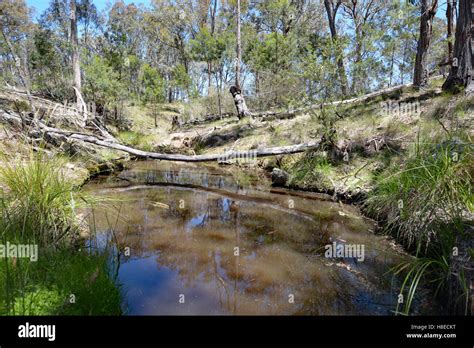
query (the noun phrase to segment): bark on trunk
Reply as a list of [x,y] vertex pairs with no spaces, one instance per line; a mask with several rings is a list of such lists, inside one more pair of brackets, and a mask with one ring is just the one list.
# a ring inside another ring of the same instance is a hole
[[[337,42],[338,36],[337,31],[335,23],[335,19],[339,5],[334,5],[332,0],[325,0],[324,2],[327,14],[331,35],[333,42]],[[345,71],[344,63],[341,50],[338,49],[336,53],[338,55],[337,59],[338,73],[340,81],[341,87],[341,91],[344,96],[348,96],[347,77]]]
[[453,64],[452,64],[450,73],[447,79],[443,85],[443,90],[452,90],[456,91],[460,88],[465,87],[467,92],[471,93],[474,89],[473,77],[474,73],[474,60],[472,48],[474,36],[473,37],[474,25],[473,20],[474,16],[473,13],[474,9],[470,0],[460,0],[459,5],[459,14],[457,20],[455,39]]
[[234,103],[236,107],[237,111],[237,115],[239,119],[240,119],[247,116],[251,116],[251,114],[246,105],[244,98],[240,89],[241,88],[235,87],[237,86],[232,86],[230,89],[230,93],[231,93],[234,100]]
[[[75,0],[70,0],[70,14],[71,34],[72,56],[73,80],[73,85],[78,92],[81,93],[81,76],[79,54],[78,43],[77,30],[76,9],[76,5]],[[78,104],[81,100],[77,100]]]
[[432,29],[433,19],[436,13],[438,2],[437,0],[421,0],[421,7],[420,30],[415,63],[413,84],[417,87],[422,87],[427,85],[429,76],[428,67],[427,68],[429,51],[432,35]]
[[447,7],[446,11],[447,23],[447,30],[448,52],[448,62],[452,62],[453,57],[454,47],[452,40],[452,37],[454,25],[453,20],[454,20],[455,6],[455,0],[447,0]]
[[236,77],[235,84],[238,89],[242,88],[241,87],[240,80],[240,74],[241,52],[241,26],[240,17],[241,13],[240,4],[240,0],[237,0],[236,16],[237,18],[236,39],[237,42],[236,47]]
[[232,95],[237,111],[237,115],[239,119],[240,119],[246,116],[250,116],[251,114],[246,105],[241,89],[240,77],[241,61],[241,24],[240,17],[241,13],[240,0],[237,0],[236,15],[237,24],[236,35],[237,42],[236,47],[236,75],[235,86],[230,87],[230,92]]
[[362,38],[362,31],[360,25],[356,25],[356,45],[355,49],[356,53],[356,58],[354,64],[354,69],[353,67],[354,72],[352,80],[352,93],[357,94],[364,90],[361,85],[362,85],[362,70],[361,66],[362,62],[362,45],[363,47]]

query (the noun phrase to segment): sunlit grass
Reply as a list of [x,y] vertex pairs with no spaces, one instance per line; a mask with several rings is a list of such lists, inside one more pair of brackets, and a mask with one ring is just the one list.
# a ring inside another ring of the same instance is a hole
[[0,169],[0,183],[2,190],[0,197],[0,243],[37,245],[38,249],[38,261],[21,258],[3,258],[0,263],[0,315],[109,314],[120,314],[120,291],[110,269],[110,251],[86,249],[79,237],[80,228],[84,228],[78,218],[78,209],[94,202],[93,198],[81,192],[64,170],[65,158],[30,152],[28,159],[16,158],[12,155],[3,155],[3,165]]
[[394,163],[378,175],[375,190],[370,194],[365,206],[367,212],[385,223],[384,231],[393,235],[410,250],[414,251],[416,258],[412,261],[400,265],[393,270],[395,275],[403,275],[404,280],[399,293],[406,297],[402,305],[397,307],[397,313],[409,314],[417,290],[422,280],[432,284],[436,294],[450,291],[447,287],[450,277],[458,279],[465,295],[467,295],[463,269],[452,269],[453,249],[459,242],[468,239],[466,225],[474,208],[472,190],[473,158],[472,145],[468,140],[452,139],[437,139],[437,145],[434,138],[420,140],[414,146],[403,163]]

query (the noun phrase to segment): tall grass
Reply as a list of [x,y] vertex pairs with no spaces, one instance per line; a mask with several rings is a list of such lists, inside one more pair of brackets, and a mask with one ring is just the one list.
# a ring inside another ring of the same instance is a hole
[[472,145],[452,140],[445,140],[436,145],[418,142],[403,164],[395,163],[378,176],[375,190],[368,199],[365,207],[367,212],[387,222],[387,231],[394,233],[397,237],[409,247],[415,247],[420,251],[431,243],[438,241],[440,236],[437,232],[442,226],[451,225],[453,235],[463,234],[462,221],[465,214],[473,211],[474,204],[472,192],[472,176],[474,168]]
[[33,244],[38,245],[38,260],[34,262],[23,258],[0,258],[0,315],[105,314],[120,314],[121,293],[115,278],[111,275],[110,264],[111,252],[107,249],[98,251],[85,248],[83,242],[79,240],[79,225],[76,210],[80,207],[93,202],[92,198],[82,194],[67,175],[64,169],[65,161],[57,157],[52,157],[39,153],[32,153],[23,161],[8,155],[1,156],[0,183],[2,190],[0,197],[0,243]]
[[51,251],[41,249],[38,262],[31,262],[25,259],[17,259],[14,263],[5,259],[0,265],[0,315],[118,315],[122,313],[121,306],[121,290],[113,276],[110,267],[109,253],[103,251],[99,253],[92,253],[87,250],[78,250],[73,248]]
[[65,176],[64,169],[65,161],[57,157],[48,158],[43,154],[37,154],[31,153],[28,159],[23,161],[15,160],[10,156],[3,155],[0,159],[3,163],[0,169],[0,180],[3,190],[0,200],[2,214],[1,219],[3,228],[9,231],[10,237],[14,236],[32,240],[43,245],[57,245],[73,232],[72,227],[74,226],[76,203],[82,201],[72,181]]
[[397,307],[397,312],[409,314],[419,283],[424,280],[433,286],[436,294],[449,292],[449,282],[456,278],[459,282],[464,296],[468,295],[464,275],[464,269],[454,265],[453,248],[469,238],[467,225],[471,219],[474,205],[472,191],[472,177],[474,166],[472,147],[469,141],[461,141],[457,139],[439,139],[436,143],[432,138],[423,142],[419,140],[411,150],[403,163],[394,163],[376,178],[376,188],[369,197],[364,208],[371,215],[385,222],[385,231],[393,235],[415,253],[416,258],[393,269],[395,274],[405,276],[400,292],[406,295],[402,310]]

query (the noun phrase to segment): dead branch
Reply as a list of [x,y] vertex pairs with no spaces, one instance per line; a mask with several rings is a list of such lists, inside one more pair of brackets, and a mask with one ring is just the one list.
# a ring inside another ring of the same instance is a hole
[[[296,153],[305,151],[309,149],[315,149],[319,147],[320,142],[315,142],[278,147],[264,148],[247,151],[230,151],[222,154],[194,155],[190,156],[177,154],[165,154],[140,150],[112,141],[108,139],[93,135],[74,131],[65,131],[54,127],[50,127],[39,121],[36,122],[41,134],[51,137],[58,141],[71,140],[94,144],[100,146],[116,150],[125,152],[137,157],[162,160],[188,162],[196,162],[217,161],[223,158],[236,158],[248,153],[253,156],[257,157],[261,157]],[[5,112],[0,112],[0,120],[2,120],[17,125],[21,125],[21,117]],[[38,129],[31,134],[38,135]]]

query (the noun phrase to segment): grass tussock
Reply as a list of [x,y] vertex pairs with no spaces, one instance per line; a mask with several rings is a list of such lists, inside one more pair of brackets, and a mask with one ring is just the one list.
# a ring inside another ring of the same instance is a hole
[[325,155],[312,153],[310,152],[298,161],[292,164],[289,168],[285,168],[291,173],[289,183],[291,185],[304,187],[323,192],[332,190],[334,186],[333,185],[329,178],[334,175],[334,171],[333,167]]
[[154,147],[153,143],[155,139],[154,135],[152,134],[145,135],[138,132],[132,131],[120,131],[117,136],[119,140],[128,145],[145,151],[154,151]]
[[0,197],[1,223],[5,233],[18,238],[34,241],[43,245],[50,245],[55,246],[65,240],[73,233],[76,208],[86,201],[79,193],[72,180],[66,177],[64,169],[65,162],[57,157],[50,158],[40,154],[31,154],[29,158],[24,161],[14,160],[10,157],[4,155],[2,159],[3,165],[0,169],[0,181],[3,191]]
[[459,225],[466,213],[473,211],[474,204],[472,195],[473,153],[471,143],[458,140],[449,139],[440,142],[435,146],[432,141],[424,144],[420,142],[415,145],[407,160],[403,164],[395,163],[379,175],[377,179],[377,187],[367,201],[366,209],[370,214],[387,221],[387,229],[396,234],[398,238],[408,246],[427,247],[439,237],[436,232],[442,226],[448,224]]
[[107,249],[100,250],[89,248],[78,238],[81,227],[76,210],[94,201],[79,191],[64,171],[64,161],[58,157],[47,157],[43,154],[32,154],[25,160],[19,160],[4,154],[2,158],[3,165],[0,169],[0,185],[2,189],[0,197],[0,245],[31,245],[37,247],[37,258],[10,257],[1,257],[0,262],[0,315],[35,315],[80,314],[84,315],[97,314],[120,314],[121,293],[111,269],[111,251]]
[[[468,224],[472,224],[472,214],[474,205],[472,191],[472,177],[474,166],[472,145],[467,136],[465,137],[419,141],[413,147],[403,163],[394,163],[378,175],[376,181],[376,188],[370,195],[365,206],[367,212],[385,223],[385,232],[393,235],[409,249],[414,251],[416,257],[411,261],[401,264],[393,270],[395,275],[404,275],[404,280],[399,293],[405,295],[405,300],[397,306],[397,313],[409,314],[420,281],[431,284],[437,294],[444,293],[444,298],[454,298],[452,302],[461,302],[466,309],[466,299],[468,295],[465,273],[460,257],[454,251],[469,240]],[[457,290],[453,290],[452,284],[457,282]]]

